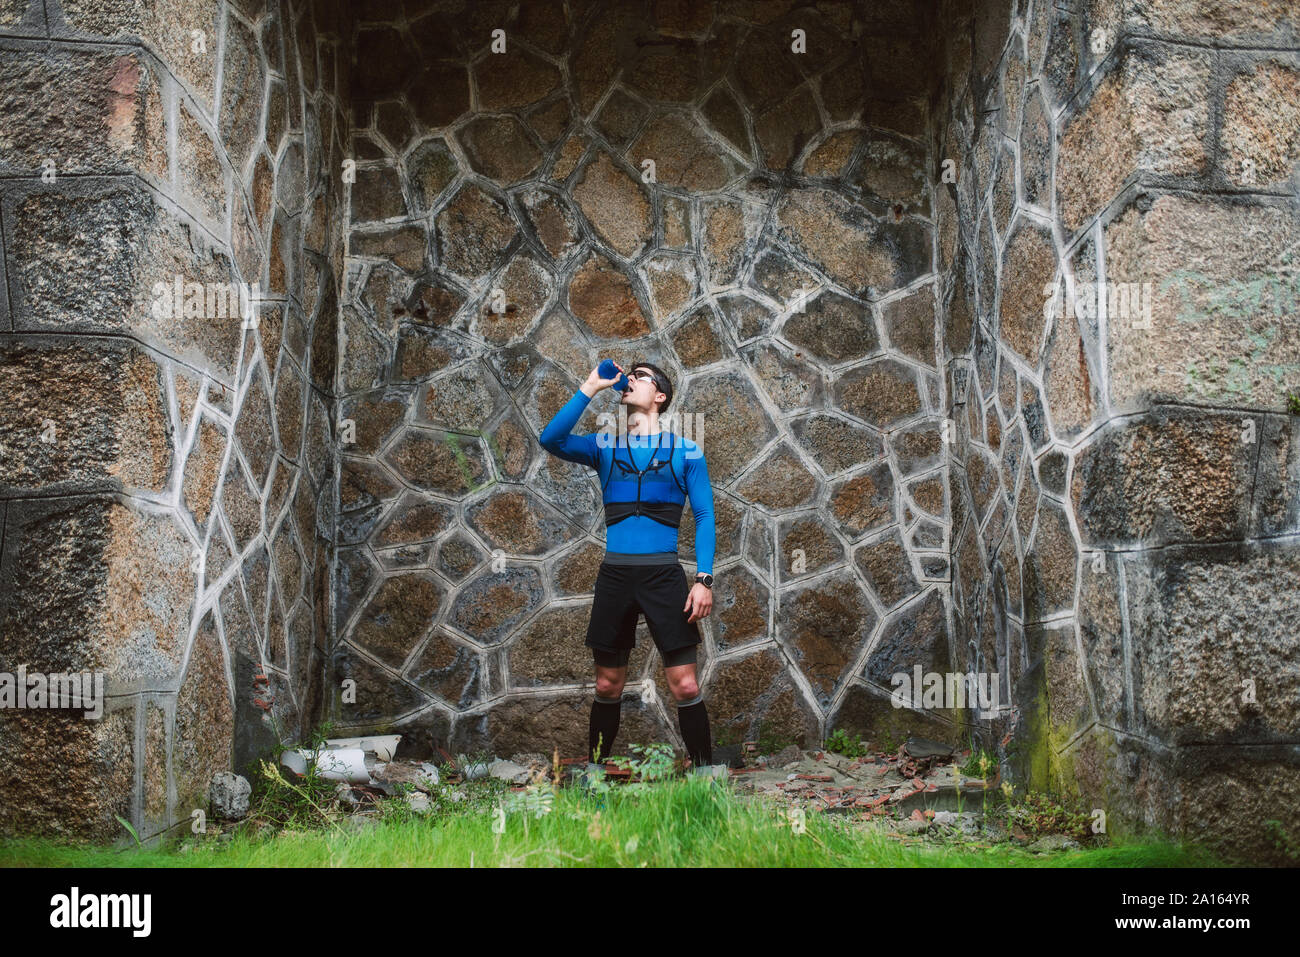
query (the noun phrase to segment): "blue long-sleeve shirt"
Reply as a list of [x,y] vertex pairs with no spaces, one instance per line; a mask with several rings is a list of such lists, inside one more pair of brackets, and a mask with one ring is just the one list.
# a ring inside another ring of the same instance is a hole
[[[678,528],[649,517],[642,509],[666,508],[665,503],[682,503],[688,496],[695,520],[695,547],[697,572],[712,574],[716,543],[713,495],[703,450],[690,439],[663,431],[645,436],[619,436],[615,445],[614,436],[603,433],[574,435],[572,430],[591,401],[580,389],[546,426],[538,439],[543,448],[562,459],[595,468],[602,484],[602,498],[607,508],[607,522],[611,504],[641,500],[636,512],[607,525],[606,551],[633,554],[677,552]],[[653,458],[664,460],[665,466],[649,470]]]

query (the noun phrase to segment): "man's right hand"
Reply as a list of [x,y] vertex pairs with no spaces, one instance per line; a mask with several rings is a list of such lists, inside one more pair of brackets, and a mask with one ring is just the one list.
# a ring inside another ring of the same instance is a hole
[[593,397],[603,389],[614,385],[624,373],[623,367],[615,363],[620,375],[612,378],[602,378],[599,374],[599,366],[593,369],[581,389],[589,397]]

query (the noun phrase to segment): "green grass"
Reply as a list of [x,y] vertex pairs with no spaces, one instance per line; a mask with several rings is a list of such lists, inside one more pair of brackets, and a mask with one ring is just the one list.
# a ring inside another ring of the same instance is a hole
[[251,838],[237,833],[226,845],[208,839],[187,852],[133,847],[122,850],[68,846],[39,838],[0,842],[0,866],[63,867],[537,866],[892,867],[1161,867],[1214,866],[1219,863],[1206,852],[1171,844],[1129,844],[1039,857],[1008,845],[910,843],[857,828],[849,818],[808,812],[804,832],[795,834],[785,810],[763,801],[741,799],[703,778],[689,778],[667,781],[641,793],[614,790],[603,796],[586,794],[575,788],[562,789],[549,814],[510,813],[501,834],[493,833],[494,816],[482,811],[422,817],[400,809],[386,814],[379,822],[358,833],[339,828],[275,833]]

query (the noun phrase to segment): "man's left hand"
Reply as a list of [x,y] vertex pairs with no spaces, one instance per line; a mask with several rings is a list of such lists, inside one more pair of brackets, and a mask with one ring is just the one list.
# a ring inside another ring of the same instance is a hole
[[696,583],[690,590],[684,611],[689,612],[688,623],[694,622],[709,615],[713,604],[712,590],[700,583]]

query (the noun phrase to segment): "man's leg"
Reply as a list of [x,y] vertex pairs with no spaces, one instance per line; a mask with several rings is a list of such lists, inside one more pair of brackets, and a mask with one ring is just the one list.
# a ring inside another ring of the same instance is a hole
[[591,711],[589,727],[588,761],[596,761],[597,748],[602,761],[612,753],[613,743],[619,727],[621,711],[621,696],[626,679],[628,652],[611,653],[595,650],[596,692]]
[[696,678],[697,646],[690,647],[664,654],[665,673],[672,694],[676,702],[680,730],[693,766],[702,767],[712,764],[711,733],[708,715]]
[[597,747],[602,761],[610,755],[619,726],[621,699],[630,653],[635,641],[635,630],[640,611],[633,598],[634,590],[629,568],[602,562],[597,575],[586,644],[593,652],[596,674],[596,696],[591,709],[587,761],[593,761]]

